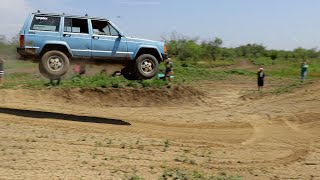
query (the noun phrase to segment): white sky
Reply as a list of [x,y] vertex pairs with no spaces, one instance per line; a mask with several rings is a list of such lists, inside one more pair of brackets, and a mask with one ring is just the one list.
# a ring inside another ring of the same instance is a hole
[[19,33],[20,30],[27,16],[33,9],[27,4],[25,0],[0,0],[6,2],[1,3],[0,10],[0,19],[1,17],[0,24],[0,35],[13,36]]

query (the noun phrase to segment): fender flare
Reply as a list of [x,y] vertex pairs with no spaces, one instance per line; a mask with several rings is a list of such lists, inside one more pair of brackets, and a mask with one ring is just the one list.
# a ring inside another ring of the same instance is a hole
[[140,50],[144,48],[147,49],[152,49],[156,50],[162,62],[163,60],[163,58],[160,51],[159,50],[157,46],[147,45],[140,45],[132,56],[132,58],[134,61],[137,57],[138,59],[137,55]]
[[43,50],[46,45],[58,45],[66,47],[68,51],[72,58],[73,56],[73,54],[70,47],[66,42],[58,41],[46,41],[43,46],[39,48],[39,55],[41,54]]

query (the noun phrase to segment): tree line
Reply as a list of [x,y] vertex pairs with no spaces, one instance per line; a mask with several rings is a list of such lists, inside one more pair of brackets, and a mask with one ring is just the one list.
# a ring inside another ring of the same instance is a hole
[[320,52],[316,48],[310,49],[305,49],[300,47],[295,49],[291,51],[283,50],[271,50],[267,49],[264,45],[260,44],[250,44],[242,45],[238,47],[223,47],[223,40],[219,38],[214,38],[208,41],[201,41],[197,38],[190,38],[179,36],[173,36],[169,40],[165,40],[167,47],[169,56],[177,57],[180,61],[192,63],[196,64],[200,61],[206,61],[213,62],[217,60],[230,60],[248,58],[246,59],[260,58],[262,57],[269,58],[275,61],[278,59],[293,60],[303,60],[319,58],[320,56]]

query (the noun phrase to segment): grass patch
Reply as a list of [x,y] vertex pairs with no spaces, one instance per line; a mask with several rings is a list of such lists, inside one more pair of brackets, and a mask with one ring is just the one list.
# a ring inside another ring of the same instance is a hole
[[4,64],[4,69],[6,70],[10,70],[14,69],[18,71],[19,70],[27,69],[32,68],[38,68],[38,64],[37,63],[33,63],[28,61],[12,60],[7,60]]
[[195,64],[194,62],[182,61],[184,62],[174,61],[179,65],[185,67],[190,67],[207,68],[213,68],[227,66],[233,65],[237,62],[233,60],[225,60],[219,59],[221,60],[212,61],[214,60],[204,60],[200,61]]
[[[265,69],[266,74],[270,76],[278,77],[299,78],[300,76],[301,69],[300,69],[302,61],[303,60],[293,59],[287,59],[289,60],[283,59],[278,59],[274,61],[274,64],[270,58],[261,57],[263,58],[259,58],[251,60],[251,62],[257,65],[262,65]],[[320,77],[320,72],[319,59],[310,59],[307,61],[309,66],[308,71],[308,75],[307,77],[315,78],[316,77]]]
[[312,84],[313,82],[302,83],[300,82],[291,82],[293,83],[289,83],[272,90],[264,92],[262,93],[267,94],[275,94],[279,95],[281,94],[293,92],[295,90],[299,88],[301,88],[309,84]]
[[[158,77],[152,78],[154,79],[132,81],[128,80],[121,76],[115,77],[109,76],[102,73],[97,74],[92,76],[84,77],[70,75],[64,78],[59,86],[56,87],[61,88],[94,88],[98,87],[105,88],[124,88],[128,87],[137,88],[166,88],[170,82],[158,78]],[[218,80],[225,79],[230,74],[249,74],[246,72],[230,72],[216,71],[196,66],[188,67],[182,67],[178,62],[176,66],[175,64],[173,85],[182,85],[200,81],[201,80]],[[53,88],[49,84],[49,80],[45,79],[40,75],[36,74],[21,72],[16,72],[5,75],[5,81],[4,86],[0,87],[3,89],[14,88],[14,87],[36,89]],[[20,61],[16,61],[13,63],[7,64],[7,69],[14,69],[18,71],[21,68],[26,68],[37,65],[37,64]],[[163,72],[164,68],[162,62],[162,67],[161,71]]]
[[192,171],[192,172],[184,170],[178,169],[169,170],[165,168],[162,174],[158,179],[158,180],[175,179],[183,180],[187,179],[202,180],[243,180],[243,178],[238,176],[229,176],[224,173],[222,173],[217,176],[205,174],[204,172],[200,171]]
[[234,69],[230,70],[224,71],[225,73],[235,75],[242,75],[249,76],[256,75],[256,72],[248,71],[249,70],[237,69]]
[[163,151],[166,152],[168,149],[171,143],[170,142],[167,138],[164,143]]
[[128,179],[131,180],[145,180],[145,179],[137,175],[133,175]]
[[[38,64],[25,61],[9,60],[5,64],[5,70],[15,70],[10,74],[5,73],[5,81],[4,85],[0,87],[0,89],[22,88],[35,89],[60,88],[70,89],[68,88],[151,88],[167,88],[173,86],[187,85],[197,83],[204,80],[209,81],[216,81],[235,78],[233,76],[255,76],[256,72],[242,69],[220,70],[212,69],[211,67],[234,65],[236,61],[228,60],[219,60],[210,62],[205,60],[201,61],[197,64],[188,63],[175,60],[173,60],[174,67],[174,78],[173,82],[169,87],[169,82],[162,80],[157,77],[149,80],[144,80],[130,81],[121,76],[117,77],[114,77],[99,73],[95,75],[86,77],[81,77],[73,75],[69,75],[64,78],[59,86],[54,86],[49,85],[49,81],[38,74],[26,73],[29,71],[24,71],[25,68],[36,68]],[[258,58],[256,59],[250,60],[255,64],[264,66],[267,77],[284,78],[296,79],[300,77],[300,61],[296,60],[287,60],[277,59],[274,64],[270,58]],[[319,63],[316,59],[308,61],[310,66],[307,78],[312,79],[316,77],[320,77],[320,66],[318,66]],[[160,68],[160,73],[163,73],[165,68],[162,62]],[[290,86],[289,88],[279,89],[276,91],[283,92],[291,89]]]

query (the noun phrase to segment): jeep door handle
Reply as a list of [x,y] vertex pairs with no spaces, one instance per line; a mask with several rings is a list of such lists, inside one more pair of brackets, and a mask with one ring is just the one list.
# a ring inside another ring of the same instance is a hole
[[71,37],[71,35],[69,34],[63,34],[63,37]]
[[93,36],[92,39],[97,40],[100,38],[97,36]]

